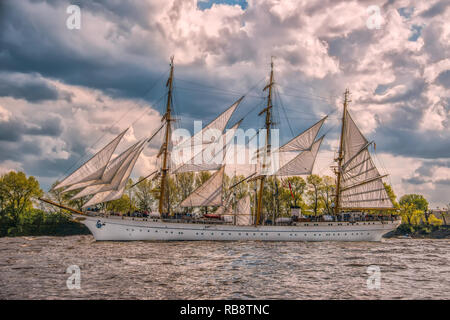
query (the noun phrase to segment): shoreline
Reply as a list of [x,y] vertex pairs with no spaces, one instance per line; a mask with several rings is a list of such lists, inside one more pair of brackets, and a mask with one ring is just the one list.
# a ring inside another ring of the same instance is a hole
[[450,226],[446,225],[447,226],[439,226],[423,225],[413,226],[402,224],[397,229],[390,232],[384,235],[383,238],[395,238],[426,239],[450,239]]

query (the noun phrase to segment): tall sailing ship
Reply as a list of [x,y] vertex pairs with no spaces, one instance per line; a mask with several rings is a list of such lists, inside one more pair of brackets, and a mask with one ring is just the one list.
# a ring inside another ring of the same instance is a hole
[[[127,131],[123,131],[90,159],[54,187],[65,192],[79,190],[72,199],[91,196],[82,209],[87,209],[122,197],[134,166],[145,147],[158,135],[163,136],[161,148],[157,156],[160,160],[160,168],[147,177],[159,182],[159,202],[157,214],[142,218],[101,214],[76,210],[46,199],[41,200],[68,210],[74,218],[87,226],[97,240],[221,240],[302,241],[380,241],[383,235],[400,225],[400,220],[394,216],[366,214],[395,209],[381,180],[385,177],[378,172],[368,148],[373,144],[364,137],[348,111],[349,91],[345,90],[339,149],[334,170],[337,178],[333,206],[334,214],[318,217],[301,216],[296,208],[292,209],[290,217],[268,219],[273,215],[263,208],[264,188],[271,176],[278,178],[307,175],[312,173],[314,163],[324,136],[316,138],[327,117],[322,119],[281,146],[272,149],[271,140],[274,76],[273,61],[268,84],[263,89],[267,92],[266,103],[259,115],[265,117],[264,145],[255,151],[256,163],[247,165],[254,172],[225,190],[224,182],[227,153],[233,142],[236,131],[244,119],[240,120],[229,129],[225,130],[232,116],[244,98],[239,99],[191,138],[174,144],[171,137],[173,128],[172,99],[174,68],[172,57],[167,85],[166,109],[161,121],[161,125],[153,134],[138,141],[113,158],[115,151]],[[198,207],[217,209],[213,212],[197,217],[169,212],[168,176],[188,172],[197,172],[201,171],[214,172],[209,179],[197,188],[177,205],[186,212]],[[255,183],[255,193],[252,199],[249,193],[239,199],[232,196],[234,187],[245,181]],[[198,151],[189,161],[174,164],[172,157],[176,152],[193,146]],[[222,134],[216,139],[207,133],[214,131]],[[227,199],[224,193],[232,194]]]

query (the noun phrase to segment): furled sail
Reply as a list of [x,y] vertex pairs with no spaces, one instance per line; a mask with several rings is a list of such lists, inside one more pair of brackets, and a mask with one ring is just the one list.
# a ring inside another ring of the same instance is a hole
[[208,143],[214,142],[213,130],[223,133],[228,122],[234,112],[244,97],[241,97],[226,110],[216,118],[207,125],[200,131],[195,134],[191,139],[184,140],[177,145],[178,148],[182,148],[189,147],[197,145],[210,144]]
[[226,152],[234,138],[237,129],[243,120],[239,120],[233,127],[229,129],[214,143],[209,144],[204,147],[202,151],[198,153],[187,162],[175,169],[174,173],[192,172],[216,170],[219,170],[223,164],[226,156]]
[[323,136],[313,143],[309,150],[305,150],[296,156],[290,161],[278,170],[275,175],[280,176],[286,176],[307,175],[312,173],[313,168],[318,151],[323,140],[324,136]]
[[370,145],[367,140],[362,134],[347,111],[344,127],[343,145],[344,147],[344,162],[341,168],[341,197],[339,207],[345,209],[350,209],[354,208],[361,209],[382,209],[393,208],[393,205],[384,186],[382,179],[384,176],[380,175],[372,159],[368,149]]
[[250,195],[248,195],[238,201],[236,205],[236,225],[251,225],[252,223],[252,219],[251,208],[250,203],[251,203],[250,199]]
[[309,150],[314,142],[316,138],[318,133],[327,117],[326,116],[315,124],[303,132],[299,135],[295,137],[285,144],[278,149],[279,152],[291,152]]
[[72,200],[85,196],[101,192],[120,189],[120,186],[125,176],[129,170],[130,165],[134,165],[134,164],[142,151],[145,141],[140,141],[132,146],[132,152],[128,152],[127,151],[128,155],[114,166],[115,167],[107,172],[107,181],[105,178],[105,183],[95,183],[85,188],[73,197]]
[[131,161],[126,168],[124,173],[121,178],[120,182],[114,185],[116,187],[111,190],[99,192],[94,195],[82,208],[86,208],[92,206],[99,203],[106,202],[118,199],[122,196],[125,190],[126,184],[130,176],[136,162],[139,157],[145,146],[145,140],[138,146],[137,151],[133,152],[133,157]]
[[58,189],[82,182],[86,182],[91,180],[98,179],[102,176],[105,169],[107,165],[117,146],[127,131],[129,129],[126,129],[115,138],[102,149],[98,152],[90,159],[79,168],[57,185],[53,189]]
[[181,202],[180,206],[183,207],[208,206],[218,206],[222,205],[222,193],[224,170],[225,166],[222,166],[222,168],[216,172],[204,183],[195,190],[185,199]]

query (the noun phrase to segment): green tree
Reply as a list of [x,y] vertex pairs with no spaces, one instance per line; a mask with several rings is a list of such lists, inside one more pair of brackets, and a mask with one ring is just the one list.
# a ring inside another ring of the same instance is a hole
[[142,181],[143,177],[139,177],[140,184],[139,182],[135,187],[135,191],[136,203],[138,208],[143,211],[151,211],[151,208],[155,201],[154,197],[153,196],[153,181],[150,179],[146,179]]
[[28,210],[32,209],[33,205],[32,201],[41,196],[42,196],[43,192],[40,187],[38,182],[35,178],[31,176],[27,178],[25,173],[12,171],[0,177],[0,191],[1,207],[2,211],[11,216],[12,219],[17,226],[21,215]]
[[322,178],[320,176],[312,174],[307,177],[307,181],[309,190],[308,190],[307,194],[309,198],[310,203],[310,207],[313,211],[315,216],[317,214],[320,207],[320,197],[319,199],[320,194],[320,190],[322,186],[323,182]]
[[320,194],[319,198],[323,205],[327,214],[333,214],[333,211],[332,204],[334,200],[334,196],[336,191],[335,189],[336,189],[333,178],[328,176],[323,176],[321,185],[319,189]]
[[[288,177],[285,182],[286,187],[288,188],[289,192],[290,198],[293,202],[293,206],[298,207],[303,202],[302,198],[307,186],[306,181],[301,177],[293,176],[295,177]],[[289,190],[289,186],[290,186],[290,190]],[[292,190],[292,194],[291,196],[291,192]],[[293,200],[292,198],[293,195]]]
[[126,212],[136,209],[132,207],[131,210],[130,209],[130,199],[128,195],[127,194],[123,194],[121,198],[108,202],[107,206],[107,210],[115,212],[126,213]]
[[424,212],[428,210],[428,201],[425,199],[423,195],[415,194],[406,194],[401,197],[399,203],[400,205],[407,204],[413,204],[415,209],[420,210]]
[[409,225],[412,225],[413,220],[413,216],[415,215],[417,210],[415,208],[414,204],[405,202],[400,204],[400,214],[404,222],[406,218],[406,222],[407,221]]
[[396,196],[393,190],[392,186],[384,182],[383,182],[385,189],[389,197],[395,208],[399,208],[399,204],[396,200],[397,197]]
[[90,197],[89,195],[85,196],[75,199],[72,200],[73,195],[74,196],[82,190],[80,189],[75,189],[77,190],[67,191],[69,192],[64,192],[62,196],[63,202],[66,203],[69,207],[77,209],[77,210],[82,211],[83,209],[84,204],[86,204]]
[[[67,201],[66,197],[64,195],[63,190],[65,189],[54,189],[55,186],[61,182],[57,181],[56,182],[52,184],[50,191],[48,193],[49,198],[60,205],[65,205]],[[54,207],[56,206],[48,205],[50,206],[46,206],[46,210],[48,210],[51,212],[59,212],[60,214],[66,211],[60,208]]]

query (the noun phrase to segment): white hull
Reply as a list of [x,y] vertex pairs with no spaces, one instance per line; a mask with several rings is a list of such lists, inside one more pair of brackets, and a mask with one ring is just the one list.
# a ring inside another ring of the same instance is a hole
[[239,226],[224,224],[210,224],[165,222],[158,219],[127,218],[113,217],[106,218],[100,217],[82,217],[81,222],[87,226],[96,240],[129,241],[133,240],[168,241],[180,240],[233,241],[255,240],[262,241],[380,241],[383,235],[397,228],[401,220],[387,221],[332,222],[300,222],[292,226]]

